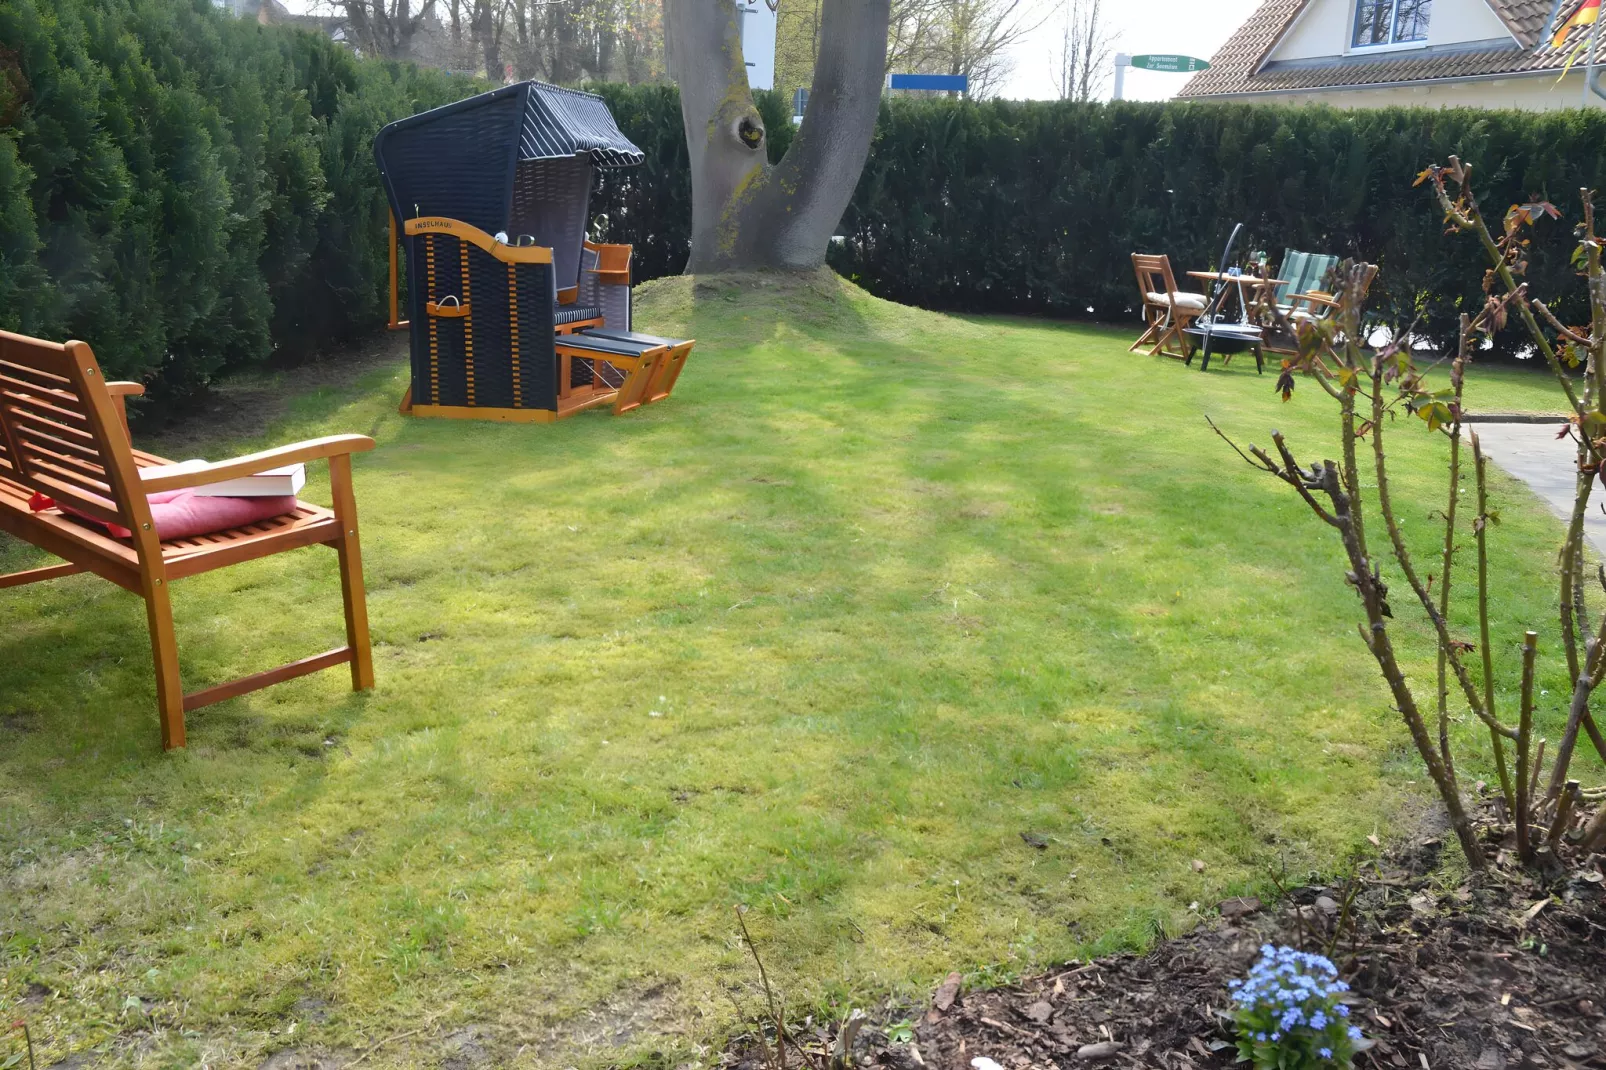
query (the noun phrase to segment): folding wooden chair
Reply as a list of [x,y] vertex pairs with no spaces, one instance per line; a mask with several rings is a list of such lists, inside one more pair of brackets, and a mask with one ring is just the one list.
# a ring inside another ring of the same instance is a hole
[[[1141,297],[1146,329],[1128,351],[1134,353],[1146,345],[1152,345],[1148,355],[1163,354],[1185,360],[1191,352],[1191,344],[1183,332],[1207,307],[1205,295],[1179,290],[1168,257],[1163,254],[1133,254],[1132,260]],[[1165,347],[1174,342],[1180,350],[1169,350]]]
[[[185,745],[185,712],[335,665],[349,664],[353,690],[371,689],[374,679],[349,455],[374,448],[373,439],[359,435],[329,436],[183,471],[143,478],[139,470],[172,463],[131,447],[124,407],[126,397],[144,393],[137,383],[105,383],[90,347],[79,340],[59,344],[0,331],[0,530],[33,544],[66,562],[0,577],[0,589],[90,571],[142,597],[146,604],[164,748]],[[346,645],[277,668],[187,694],[182,690],[170,595],[172,580],[300,547],[322,544],[338,552],[345,611]],[[192,537],[160,540],[146,494],[206,485],[323,457],[329,461],[333,510],[297,501],[293,512],[237,528]],[[129,530],[129,538],[113,537],[106,524]],[[39,496],[56,504],[43,508]]]

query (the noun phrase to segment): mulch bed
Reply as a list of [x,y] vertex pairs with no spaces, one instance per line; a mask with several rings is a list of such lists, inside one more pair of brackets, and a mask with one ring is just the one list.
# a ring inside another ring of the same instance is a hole
[[[1292,888],[1275,907],[1252,899],[1221,903],[1222,922],[1160,945],[1147,955],[1123,955],[1070,965],[1006,988],[960,993],[957,974],[939,989],[915,1026],[913,1042],[897,1043],[868,1025],[858,1036],[857,1063],[906,1070],[994,1070],[985,1059],[1007,1070],[1043,1070],[1092,1066],[1199,1070],[1232,1066],[1238,1057],[1223,1019],[1228,982],[1243,976],[1267,941],[1330,954],[1357,997],[1353,1019],[1377,1045],[1357,1058],[1356,1067],[1491,1070],[1606,1066],[1606,887],[1598,854],[1581,867],[1543,882],[1517,869],[1500,828],[1485,828],[1490,871],[1457,887],[1446,886],[1437,862],[1444,842],[1425,838],[1368,866],[1343,886]],[[750,1048],[727,1056],[728,1065],[753,1061]],[[817,1050],[823,1057],[830,1037],[820,1030]]]

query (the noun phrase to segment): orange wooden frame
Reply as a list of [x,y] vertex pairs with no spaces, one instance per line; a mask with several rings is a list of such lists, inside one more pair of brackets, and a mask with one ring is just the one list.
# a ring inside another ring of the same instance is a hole
[[389,300],[388,304],[389,316],[387,327],[391,330],[404,329],[410,327],[410,320],[399,320],[399,290],[398,235],[394,213],[390,213],[388,219]]
[[[0,577],[2,589],[89,571],[141,596],[146,604],[163,744],[166,749],[185,746],[185,712],[339,664],[349,664],[353,690],[372,689],[374,680],[350,455],[375,446],[369,436],[341,435],[316,439],[160,477],[142,478],[139,470],[171,463],[131,447],[124,399],[144,393],[139,383],[105,383],[90,347],[79,340],[59,344],[0,331],[0,529],[66,561]],[[347,644],[282,666],[188,694],[182,688],[170,593],[173,580],[312,544],[331,546],[339,556]],[[318,458],[329,461],[333,509],[298,502],[294,512],[259,523],[203,536],[162,541],[155,530],[146,494],[204,485]],[[30,500],[38,492],[86,516],[129,529],[131,536],[122,540],[57,508],[34,511]]]

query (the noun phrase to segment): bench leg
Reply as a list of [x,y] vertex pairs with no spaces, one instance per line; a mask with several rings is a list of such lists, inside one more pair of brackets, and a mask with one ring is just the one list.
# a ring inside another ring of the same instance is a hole
[[373,688],[374,684],[370,634],[367,614],[356,506],[352,482],[349,455],[341,454],[330,458],[331,485],[334,509],[342,527],[342,536],[335,545],[339,556],[347,640],[352,653],[351,670],[353,690],[359,691]]
[[183,693],[179,668],[170,596],[165,580],[146,577],[145,597],[157,688],[158,709],[164,750],[184,747],[186,743]]

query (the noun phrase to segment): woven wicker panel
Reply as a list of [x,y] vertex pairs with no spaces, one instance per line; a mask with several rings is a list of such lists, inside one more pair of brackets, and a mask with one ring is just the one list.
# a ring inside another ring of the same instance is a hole
[[[465,302],[471,301],[471,316],[459,321],[472,333],[475,389],[472,404],[502,408],[514,407],[512,364],[512,323],[509,299],[510,284],[507,266],[476,246],[465,244],[470,272],[469,293],[463,295]],[[524,333],[520,331],[520,359],[522,370]]]
[[580,267],[581,271],[579,286],[578,303],[585,306],[600,307],[600,283],[596,275],[591,273],[599,266],[600,258],[596,251],[582,246]]
[[439,404],[430,373],[430,321],[425,312],[425,302],[434,298],[427,283],[426,251],[432,243],[439,248],[447,243],[440,235],[423,235],[416,238],[403,239],[408,259],[408,304],[410,320],[409,332],[412,372],[413,398],[414,404]]
[[557,363],[554,346],[554,333],[551,266],[543,264],[519,265],[516,270],[520,344],[520,358],[523,407],[555,410],[557,406]]
[[[412,294],[411,350],[414,403],[453,406],[556,409],[556,384],[551,266],[544,264],[512,265],[513,282],[508,281],[510,266],[476,247],[443,233],[414,238],[409,276],[418,282]],[[469,317],[430,317],[424,310],[425,303],[451,297],[470,307]],[[462,271],[466,253],[469,276],[465,287]],[[428,251],[433,244],[433,268]]]
[[604,321],[605,326],[611,329],[627,331],[631,329],[632,303],[632,291],[629,285],[610,285],[598,286],[600,292],[599,305]]
[[444,109],[388,126],[375,141],[375,153],[393,198],[392,207],[399,220],[434,215],[459,219],[491,234],[506,228],[512,170],[522,123],[523,97],[514,93],[496,97],[487,96],[483,103]]
[[[432,318],[423,316],[434,327],[437,352],[436,376],[437,390],[436,405],[465,406],[478,403],[478,398],[469,398],[469,361],[473,356],[468,350],[468,343],[476,341],[477,326],[467,318]],[[462,302],[475,304],[472,293],[465,295],[462,279],[464,243],[447,235],[434,238],[436,283],[428,294],[428,299],[439,302],[454,295]]]
[[534,244],[553,249],[553,266],[558,289],[565,289],[579,285],[581,255],[588,217],[593,168],[588,159],[574,158],[522,161],[517,168],[508,233],[517,241],[528,235],[534,239]]

